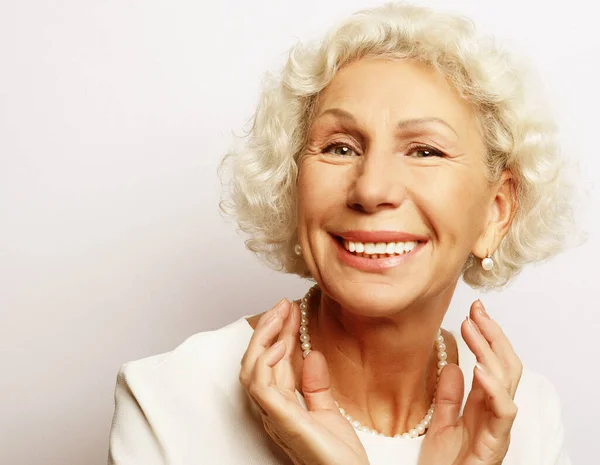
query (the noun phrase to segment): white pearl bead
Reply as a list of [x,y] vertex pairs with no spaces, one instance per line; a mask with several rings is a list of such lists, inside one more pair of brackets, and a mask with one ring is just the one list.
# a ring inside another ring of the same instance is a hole
[[430,420],[424,419],[421,423],[425,428],[429,427],[430,425]]
[[425,431],[425,427],[421,424],[419,424],[416,428],[417,433],[419,434],[423,434]]
[[300,334],[306,334],[308,333],[308,329],[307,326],[300,326],[299,331]]
[[308,324],[308,319],[306,317],[302,317],[300,321],[300,325],[303,326],[307,326]]
[[305,310],[307,309],[307,305],[305,301],[302,301],[299,306],[301,310]]
[[410,434],[408,433],[404,433],[400,436],[403,438],[408,439],[406,438],[411,438]]
[[448,362],[445,360],[441,361],[439,361],[437,365],[439,367],[437,368],[442,368],[448,365]]
[[416,438],[418,435],[418,433],[416,429],[411,429],[409,432],[410,437],[412,438]]
[[309,350],[305,350],[302,355],[304,359],[305,358],[306,358],[311,351],[310,348]]
[[443,343],[441,343],[437,345],[438,352],[439,351],[445,351],[446,349],[446,345]]
[[351,423],[353,421],[353,417],[351,415],[347,414],[346,413],[345,418]]
[[427,422],[431,422],[433,416],[433,412],[426,414],[424,418],[424,420],[429,421]]
[[311,348],[311,343],[309,342],[303,342],[301,345],[301,347],[303,351],[312,349]]
[[487,271],[489,271],[494,267],[494,263],[493,260],[489,257],[487,257],[482,260],[482,268]]
[[339,410],[341,415],[344,416],[345,416],[346,413],[344,409],[340,407]]
[[436,339],[436,344],[439,344],[444,343],[444,339],[443,336],[439,335],[438,335]]
[[438,355],[438,359],[441,361],[445,361],[447,359],[447,355],[446,352],[439,352]]
[[305,333],[300,335],[300,340],[303,342],[308,342],[310,341],[310,337],[309,335]]

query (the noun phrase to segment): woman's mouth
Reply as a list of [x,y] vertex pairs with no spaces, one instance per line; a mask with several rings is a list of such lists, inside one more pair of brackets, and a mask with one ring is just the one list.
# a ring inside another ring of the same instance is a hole
[[374,259],[404,255],[408,254],[414,250],[420,242],[418,241],[396,242],[376,242],[378,243],[368,242],[364,243],[362,242],[345,240],[341,238],[338,238],[346,250],[356,256]]
[[365,242],[346,239],[339,236],[331,235],[332,239],[338,252],[339,259],[345,264],[353,268],[368,272],[380,272],[409,262],[413,256],[418,255],[420,250],[424,248],[427,244],[427,240],[421,241],[411,237],[409,241],[381,242]]

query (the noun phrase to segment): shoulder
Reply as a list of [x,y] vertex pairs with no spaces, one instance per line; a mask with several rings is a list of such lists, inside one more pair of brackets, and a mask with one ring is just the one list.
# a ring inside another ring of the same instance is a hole
[[217,382],[221,379],[229,379],[232,374],[237,376],[240,361],[252,335],[252,330],[245,318],[241,318],[216,330],[200,332],[189,337],[172,351],[125,363],[119,371],[119,377],[129,384],[142,384],[148,386],[155,384],[159,387],[175,386],[184,383],[203,386],[210,380]]
[[560,419],[561,402],[555,386],[547,377],[540,373],[524,367],[521,379],[515,395],[515,402],[519,410],[518,416],[526,415],[547,426],[554,427],[559,423]]
[[569,464],[565,439],[561,408],[561,402],[557,391],[553,383],[544,375],[524,367],[523,372],[514,400],[518,408],[517,416],[513,425],[510,448],[506,458],[507,465],[515,463],[542,464]]
[[[267,465],[278,463],[278,451],[271,451],[269,439],[239,380],[240,362],[254,331],[244,317],[220,329],[198,333],[190,337],[172,351],[126,363],[120,369],[115,390],[115,411],[110,435],[109,464],[134,463],[154,464],[163,463],[211,463],[218,456],[222,463],[259,463]],[[210,436],[210,441],[201,440]]]

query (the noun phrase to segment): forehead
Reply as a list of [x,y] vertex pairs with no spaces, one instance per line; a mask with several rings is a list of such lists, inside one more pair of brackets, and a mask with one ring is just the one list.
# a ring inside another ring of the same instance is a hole
[[389,119],[394,124],[405,119],[424,118],[440,118],[447,122],[458,132],[469,132],[478,126],[475,112],[471,105],[462,98],[450,82],[439,72],[428,65],[406,60],[362,59],[345,66],[338,71],[330,83],[321,93],[317,102],[316,117],[330,108],[341,108],[354,114],[362,123],[379,122]]

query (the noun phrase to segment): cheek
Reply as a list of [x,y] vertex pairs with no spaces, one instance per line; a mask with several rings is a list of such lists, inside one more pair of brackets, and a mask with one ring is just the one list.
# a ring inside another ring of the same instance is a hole
[[433,228],[437,236],[449,235],[458,240],[472,241],[481,231],[485,222],[486,190],[485,180],[469,172],[457,170],[440,170],[434,172],[415,174],[412,192],[423,213]]
[[307,159],[300,168],[297,184],[297,193],[299,222],[314,221],[321,222],[333,210],[345,205],[349,180],[348,171],[345,167],[332,165]]

